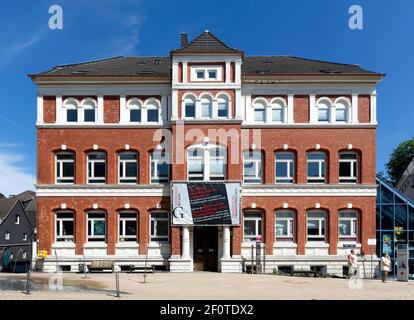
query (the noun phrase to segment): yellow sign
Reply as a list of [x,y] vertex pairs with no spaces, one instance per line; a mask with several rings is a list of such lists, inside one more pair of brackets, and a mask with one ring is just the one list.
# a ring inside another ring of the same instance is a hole
[[47,250],[39,250],[37,253],[37,257],[42,258],[46,258],[47,256]]

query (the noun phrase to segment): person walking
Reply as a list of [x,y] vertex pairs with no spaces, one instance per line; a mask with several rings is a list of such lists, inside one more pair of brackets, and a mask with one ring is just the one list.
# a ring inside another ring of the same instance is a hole
[[381,264],[382,278],[382,282],[386,282],[386,281],[388,274],[391,270],[391,260],[389,256],[388,252],[385,252],[381,258]]
[[348,278],[352,278],[356,276],[357,275],[358,267],[358,259],[354,249],[352,249],[350,253],[349,255],[348,253]]

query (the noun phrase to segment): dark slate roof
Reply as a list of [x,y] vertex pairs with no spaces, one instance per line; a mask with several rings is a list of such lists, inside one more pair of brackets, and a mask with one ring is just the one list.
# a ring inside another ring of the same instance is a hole
[[11,198],[8,198],[4,199],[0,199],[0,219],[2,220],[6,217],[9,212],[14,206],[18,200],[18,199]]
[[64,76],[169,76],[171,72],[171,62],[169,57],[126,57],[120,56],[107,59],[73,64],[62,65],[56,66],[49,70],[37,75]]
[[213,34],[207,30],[206,30],[195,38],[186,46],[172,51],[173,55],[175,53],[221,53],[225,54],[232,53],[230,54],[238,53],[242,54],[243,52],[239,50],[232,48],[227,45]]
[[23,192],[12,197],[15,199],[22,200],[20,201],[26,202],[32,200],[35,196],[35,192],[28,190],[27,190]]
[[293,56],[246,56],[243,61],[242,68],[242,73],[245,74],[339,74],[343,73],[348,74],[377,74],[374,72],[368,71],[363,69],[357,65],[350,64],[346,64],[316,60],[307,59]]

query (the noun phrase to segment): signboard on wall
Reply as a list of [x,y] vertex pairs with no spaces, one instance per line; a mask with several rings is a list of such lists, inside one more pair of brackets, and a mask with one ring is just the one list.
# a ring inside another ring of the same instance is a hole
[[178,182],[172,184],[171,192],[172,212],[172,225],[240,225],[240,183],[226,182]]
[[384,253],[388,252],[388,253],[390,256],[392,251],[391,244],[391,236],[387,234],[383,234],[383,248],[382,252]]
[[397,247],[397,277],[398,281],[408,281],[409,270],[408,269],[408,248],[406,244],[399,244]]

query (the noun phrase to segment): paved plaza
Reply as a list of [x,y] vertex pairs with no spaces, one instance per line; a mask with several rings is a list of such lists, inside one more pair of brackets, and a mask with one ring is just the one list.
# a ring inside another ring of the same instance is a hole
[[[159,299],[188,300],[197,299],[217,300],[287,299],[334,299],[357,300],[362,299],[389,300],[414,299],[414,281],[406,282],[398,282],[393,280],[383,283],[377,279],[365,280],[350,283],[347,279],[329,278],[296,277],[269,275],[228,274],[202,272],[198,273],[161,273],[149,274],[145,284],[143,274],[135,273],[120,273],[119,278],[121,299]],[[75,299],[116,299],[115,274],[88,274],[86,280],[83,274],[63,273],[63,289],[53,289],[57,282],[51,281],[52,290],[49,285],[50,274],[35,273],[33,276],[34,286],[37,290],[28,295],[25,292],[24,282],[26,278],[25,274],[16,275],[0,274],[0,283],[3,283],[0,292],[0,300],[9,299],[60,299],[68,300]],[[13,286],[16,290],[10,290],[7,285]],[[21,289],[15,284],[22,284]]]

